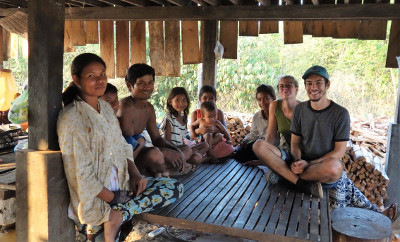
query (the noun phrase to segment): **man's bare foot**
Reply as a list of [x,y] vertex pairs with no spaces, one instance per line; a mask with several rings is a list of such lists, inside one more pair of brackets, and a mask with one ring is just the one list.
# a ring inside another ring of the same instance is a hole
[[202,160],[202,155],[198,153],[193,153],[189,160],[187,162],[190,164],[198,164],[202,163],[203,159]]

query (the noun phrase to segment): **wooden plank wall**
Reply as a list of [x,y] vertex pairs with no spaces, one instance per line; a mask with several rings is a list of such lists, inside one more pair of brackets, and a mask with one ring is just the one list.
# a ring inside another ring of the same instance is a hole
[[396,61],[396,56],[400,56],[400,20],[392,20],[388,47],[386,63],[386,67],[389,68],[397,68],[398,66],[397,59]]
[[130,22],[131,26],[131,37],[130,35],[131,41],[131,65],[137,63],[146,63],[146,44],[145,21],[132,21]]
[[165,21],[165,46],[164,59],[169,61],[165,61],[165,70],[164,74],[167,76],[180,76],[181,73],[180,70],[181,65],[180,60],[180,25],[179,21]]
[[98,44],[99,42],[99,30],[98,21],[85,21],[85,25],[86,43],[89,44]]
[[70,36],[71,44],[74,46],[82,46],[86,45],[86,36],[84,24],[84,21],[70,21],[72,34]]
[[164,44],[164,42],[163,21],[149,21],[149,37],[150,57],[151,65],[155,70],[155,74],[159,76],[160,75],[164,75],[165,71]]
[[74,52],[75,50],[75,48],[71,41],[71,37],[73,34],[72,29],[72,25],[71,21],[65,21],[64,36],[64,52]]
[[105,61],[107,69],[107,77],[111,79],[115,79],[115,70],[114,49],[114,22],[112,21],[100,21],[100,54],[104,61]]
[[230,59],[237,59],[238,36],[238,22],[236,21],[220,21],[220,42],[223,46],[224,47],[224,51],[223,58]]
[[182,50],[183,64],[194,64],[201,63],[200,52],[199,42],[198,21],[181,21],[182,33]]
[[126,76],[126,72],[130,65],[129,64],[129,22],[127,21],[116,21],[116,77],[119,78],[123,78]]

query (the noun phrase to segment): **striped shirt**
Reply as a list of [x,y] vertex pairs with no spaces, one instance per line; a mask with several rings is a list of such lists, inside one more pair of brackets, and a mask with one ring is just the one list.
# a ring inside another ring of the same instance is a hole
[[171,142],[175,145],[182,145],[184,144],[183,140],[186,136],[188,131],[187,130],[187,124],[183,125],[177,120],[175,116],[170,113],[169,113],[167,114],[166,114],[161,124],[160,129],[163,134],[161,135],[165,138],[166,123],[168,119],[168,121],[171,126]]

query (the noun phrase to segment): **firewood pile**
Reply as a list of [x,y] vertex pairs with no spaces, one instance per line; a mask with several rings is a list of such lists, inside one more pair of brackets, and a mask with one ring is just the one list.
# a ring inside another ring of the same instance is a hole
[[377,204],[379,207],[383,207],[383,200],[387,198],[386,188],[389,182],[389,179],[385,171],[385,157],[387,142],[387,133],[390,120],[386,118],[379,118],[368,122],[355,120],[351,125],[351,142],[348,143],[346,153],[343,159],[343,162],[349,178],[353,181],[355,185],[373,204]]
[[251,124],[251,117],[244,117],[245,123],[243,122],[241,118],[237,117],[235,117],[232,115],[228,115],[225,117],[228,133],[230,134],[232,141],[232,145],[235,146],[240,144],[243,140],[246,135],[250,132]]

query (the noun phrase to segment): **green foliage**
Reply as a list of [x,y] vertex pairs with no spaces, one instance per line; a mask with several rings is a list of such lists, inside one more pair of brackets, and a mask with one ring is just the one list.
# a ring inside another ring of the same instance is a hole
[[[305,35],[303,44],[283,45],[283,34],[269,34],[256,37],[240,37],[238,45],[238,60],[223,59],[218,62],[217,73],[217,79],[218,107],[225,111],[237,111],[247,113],[254,113],[258,108],[255,101],[255,89],[262,83],[271,85],[275,87],[280,76],[289,74],[294,76],[299,82],[300,86],[298,96],[298,100],[308,100],[301,77],[305,70],[311,66],[317,64],[326,67],[331,77],[331,86],[328,92],[328,97],[349,109],[352,116],[365,119],[370,113],[374,116],[386,115],[392,117],[394,113],[398,81],[398,73],[396,69],[385,69],[387,46],[387,41],[364,41],[348,39],[314,38]],[[181,69],[181,77],[156,77],[156,88],[151,101],[155,106],[158,117],[162,117],[165,110],[167,96],[172,87],[181,86],[186,88],[191,98],[191,111],[197,107],[198,80],[198,65],[183,65]],[[80,53],[89,52],[99,54],[99,45],[88,45],[83,47],[76,47],[76,52],[64,54],[64,87],[71,81],[70,72],[70,64],[73,58]],[[4,66],[13,70],[13,74],[19,87],[27,78],[27,60],[22,58],[15,60],[9,60]],[[129,95],[123,79],[117,79],[109,81],[118,87],[120,98]]]

